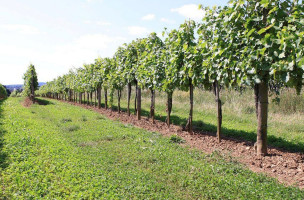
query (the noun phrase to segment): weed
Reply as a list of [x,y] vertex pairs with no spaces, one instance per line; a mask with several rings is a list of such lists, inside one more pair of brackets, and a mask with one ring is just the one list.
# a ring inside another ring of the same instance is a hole
[[84,115],[82,115],[80,120],[84,122],[88,121],[87,120],[87,117]]
[[113,135],[105,135],[107,136],[103,136],[102,139],[102,140],[109,141],[113,141],[114,139]]
[[72,119],[70,118],[63,118],[62,120],[61,118],[61,123],[73,122],[72,121]]
[[171,135],[170,140],[169,138],[170,142],[175,143],[182,144],[180,143],[185,143],[185,140],[180,137],[176,135]]
[[72,125],[65,127],[64,130],[70,132],[76,131],[80,129],[80,127],[76,125]]
[[98,120],[105,120],[105,117],[101,115],[99,115],[95,118]]

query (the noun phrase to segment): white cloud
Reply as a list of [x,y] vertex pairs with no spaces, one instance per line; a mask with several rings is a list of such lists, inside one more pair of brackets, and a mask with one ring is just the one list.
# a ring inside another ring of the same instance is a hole
[[108,26],[112,24],[109,22],[101,21],[97,21],[87,20],[83,22],[86,24],[92,24],[100,26]]
[[[66,73],[73,67],[80,67],[85,63],[92,63],[97,57],[109,57],[113,56],[118,47],[125,42],[127,42],[127,38],[102,34],[87,34],[65,43],[46,48],[41,48],[7,44],[0,44],[0,62],[2,67],[6,69],[0,75],[1,82],[5,84],[11,84],[22,83],[22,76],[28,66],[31,62],[35,65],[38,75],[39,81],[49,81],[58,76]],[[13,61],[10,58],[15,58],[17,54],[19,58]]]
[[170,24],[174,24],[177,23],[173,20],[172,20],[165,18],[161,18],[160,21],[166,23]]
[[150,32],[147,28],[138,26],[130,26],[129,28],[128,26],[128,31],[130,35],[139,36],[143,36],[149,33]]
[[185,17],[188,18],[195,20],[200,20],[204,17],[204,13],[203,11],[198,9],[198,5],[194,4],[187,4],[189,5],[185,5],[179,8],[177,8],[171,9],[171,12],[176,12]]
[[4,24],[0,25],[0,30],[5,31],[17,33],[21,34],[32,35],[40,34],[41,32],[35,27],[29,25],[17,24]]
[[143,15],[142,20],[151,21],[149,20],[154,20],[155,19],[155,15],[153,14],[149,14],[144,16]]

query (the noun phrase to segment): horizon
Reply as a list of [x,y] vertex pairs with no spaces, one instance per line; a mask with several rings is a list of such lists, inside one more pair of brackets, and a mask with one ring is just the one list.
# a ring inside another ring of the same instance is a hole
[[228,0],[192,0],[164,1],[157,0],[152,2],[135,0],[110,2],[102,0],[67,0],[63,2],[58,0],[50,2],[43,2],[36,0],[32,0],[24,2],[16,0],[0,2],[0,15],[3,19],[0,25],[0,36],[5,39],[0,42],[0,54],[1,52],[0,64],[4,69],[0,76],[0,83],[4,85],[23,84],[22,77],[31,62],[35,67],[38,75],[39,82],[48,82],[61,75],[67,73],[69,69],[82,67],[83,63],[92,63],[97,57],[111,57],[120,45],[130,42],[136,38],[148,36],[151,32],[161,33],[165,27],[169,30],[176,28],[187,19],[192,19],[198,21],[202,18],[203,12],[198,9],[198,5],[208,6],[212,6],[216,5],[221,6],[227,4]]
[[[19,86],[19,85],[23,86],[25,84],[23,83],[18,83],[16,84],[3,84],[1,85],[8,86]],[[40,82],[39,80],[38,84],[45,84],[48,82]]]

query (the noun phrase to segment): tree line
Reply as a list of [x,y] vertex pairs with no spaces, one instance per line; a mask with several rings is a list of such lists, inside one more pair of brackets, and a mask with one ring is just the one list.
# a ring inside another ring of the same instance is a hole
[[263,156],[267,155],[267,130],[269,85],[277,84],[295,88],[299,94],[303,84],[304,73],[303,41],[304,29],[303,2],[296,0],[236,0],[230,2],[228,6],[220,7],[198,7],[206,14],[201,22],[195,22],[189,19],[177,29],[163,31],[163,40],[154,33],[145,38],[139,38],[127,44],[120,46],[112,58],[97,58],[93,64],[86,64],[82,67],[75,70],[71,70],[65,75],[61,76],[41,87],[39,91],[39,95],[55,98],[64,98],[81,103],[83,99],[92,100],[92,94],[96,91],[98,102],[98,107],[101,108],[101,89],[104,93],[105,108],[112,107],[114,93],[117,92],[118,102],[118,112],[120,112],[121,91],[127,87],[127,112],[130,116],[130,109],[132,86],[136,87],[134,105],[138,121],[141,117],[141,89],[150,90],[151,97],[150,115],[154,123],[155,105],[155,91],[165,92],[167,96],[167,117],[166,122],[170,127],[170,116],[172,109],[172,96],[175,90],[189,91],[189,116],[186,128],[192,135],[193,107],[193,92],[194,88],[214,89],[214,93],[217,104],[217,117],[218,123],[217,136],[220,143],[221,139],[222,109],[220,94],[221,88],[235,88],[248,87],[254,89],[257,120],[258,120],[256,150],[258,155]]

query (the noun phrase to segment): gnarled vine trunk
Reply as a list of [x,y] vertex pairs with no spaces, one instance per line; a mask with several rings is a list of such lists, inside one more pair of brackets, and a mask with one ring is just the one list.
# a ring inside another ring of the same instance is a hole
[[189,88],[190,96],[189,94],[190,98],[190,108],[188,121],[186,127],[186,128],[191,135],[193,132],[193,91],[194,87],[193,89],[192,79],[189,79]]
[[153,125],[155,122],[155,90],[151,89],[151,99],[150,112],[150,116],[152,120]]
[[88,91],[87,93],[87,105],[91,104],[90,103],[90,95]]
[[101,88],[100,85],[97,89],[98,101],[98,107],[100,110],[101,106]]
[[135,81],[136,85],[135,95],[134,106],[134,113],[136,116],[137,110],[137,101],[138,89],[138,85],[137,81]]
[[220,87],[218,82],[216,81],[214,84],[214,88],[215,98],[217,105],[217,136],[218,142],[221,142],[221,131],[222,127],[221,129],[222,121],[222,103],[220,97]]
[[105,109],[109,108],[108,107],[108,102],[107,93],[107,89],[104,89],[105,101]]
[[141,89],[139,86],[137,89],[137,119],[140,120],[141,120]]
[[168,126],[169,128],[170,126],[170,117],[172,109],[172,100],[173,92],[167,92],[167,105],[166,103],[167,110],[166,108],[167,114],[166,122]]
[[97,90],[95,90],[94,93],[94,107],[96,107],[96,102],[97,94]]
[[259,96],[258,98],[259,94],[259,85],[257,84],[255,84],[254,88],[255,102],[256,117],[258,118],[258,102]]
[[266,156],[267,154],[267,131],[268,111],[268,84],[263,81],[259,84],[258,89],[258,119],[257,138],[256,147],[257,155],[260,156]]
[[131,83],[128,83],[128,88],[127,103],[127,111],[129,117],[130,115],[130,106],[131,92],[132,90]]
[[121,95],[121,90],[117,90],[118,94],[118,113],[122,112],[121,111],[120,105]]
[[90,105],[93,106],[93,99],[92,101],[93,92],[90,92]]

